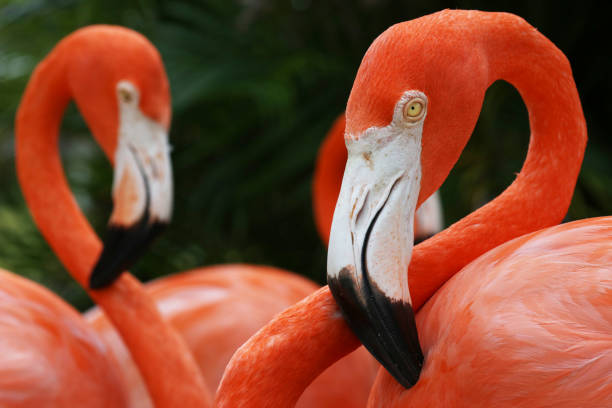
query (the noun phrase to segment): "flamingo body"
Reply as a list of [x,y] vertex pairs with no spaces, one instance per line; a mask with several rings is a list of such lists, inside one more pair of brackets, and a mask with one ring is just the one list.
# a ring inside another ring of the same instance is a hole
[[[250,265],[226,265],[198,269],[159,279],[146,285],[148,294],[155,300],[162,314],[182,336],[191,350],[210,389],[212,395],[215,391],[228,362],[238,347],[263,326],[276,314],[315,291],[318,287],[307,279],[276,268]],[[361,348],[326,371],[306,390],[298,402],[297,407],[363,407],[366,403],[377,365],[365,350]],[[87,313],[86,318],[91,324],[110,345],[113,353],[122,366],[122,373],[130,391],[130,407],[152,407],[151,401],[138,371],[120,337],[98,308]]]
[[498,247],[473,261],[446,283],[427,303],[418,314],[417,321],[425,357],[425,364],[419,382],[408,391],[381,370],[368,406],[385,407],[472,407],[477,406],[502,407],[612,407],[612,239],[612,216],[578,221],[550,228],[518,238]]
[[53,407],[83,406],[92,407],[127,407],[127,393],[122,383],[119,365],[109,353],[109,347],[75,310],[54,294],[35,283],[0,269],[0,406],[4,408]]
[[[374,407],[612,407],[612,217],[597,218],[551,227],[561,221],[569,206],[586,144],[586,126],[570,65],[561,51],[521,18],[506,13],[448,10],[391,27],[374,42],[364,57],[347,105],[347,142],[353,172],[345,172],[347,199],[333,217],[339,219],[337,240],[332,226],[330,250],[336,289],[343,289],[335,299],[344,301],[344,314],[352,313],[359,333],[381,354],[396,377],[381,369],[367,404]],[[348,207],[354,198],[369,185],[390,185],[390,192],[403,181],[418,179],[421,171],[407,173],[417,166],[423,171],[419,189],[411,188],[405,197],[420,202],[446,178],[474,127],[486,88],[497,79],[505,79],[518,89],[529,112],[531,139],[524,166],[514,182],[497,198],[415,248],[405,239],[393,243],[388,234],[375,235],[376,246],[368,242],[370,231],[393,231],[397,222],[410,223],[412,218],[398,216],[402,201],[389,194],[371,222],[358,222],[363,207]],[[281,314],[246,343],[229,364],[216,397],[219,407],[245,400],[233,388],[242,378],[249,378],[249,361],[290,355],[298,346],[307,365],[267,363],[266,371],[278,373],[297,386],[281,388],[268,383],[260,384],[261,400],[273,407],[286,406],[317,373],[359,344],[331,309],[328,289],[323,289]],[[385,337],[399,320],[389,313],[377,322],[378,310],[395,312],[400,303],[392,293],[389,282],[404,284],[404,266],[392,256],[412,250],[408,270],[410,297],[399,299],[417,311],[416,322],[424,356],[422,368],[399,354],[396,340],[404,340],[405,326]],[[384,173],[387,154],[411,137],[419,138],[403,173]],[[354,241],[374,254],[371,266],[365,256],[352,263]],[[415,101],[421,103],[414,122],[410,122],[410,108]],[[362,297],[360,282],[378,297]],[[418,369],[417,381],[406,381],[405,373]],[[284,335],[271,346],[265,338],[276,333]],[[370,289],[380,282],[386,285],[383,291]],[[369,226],[362,242],[357,234],[365,230]],[[424,123],[422,132],[411,123]]]

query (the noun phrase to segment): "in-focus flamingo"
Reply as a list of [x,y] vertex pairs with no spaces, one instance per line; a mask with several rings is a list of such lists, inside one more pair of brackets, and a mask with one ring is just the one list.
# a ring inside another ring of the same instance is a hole
[[[569,204],[585,148],[586,126],[568,60],[552,43],[522,19],[510,14],[469,11],[445,11],[391,27],[374,42],[363,59],[347,106],[348,163],[331,233],[328,269],[330,285],[352,327],[391,373],[381,369],[369,400],[369,406],[400,407],[434,406],[439,407],[607,407],[612,405],[612,217],[585,220],[546,229],[512,240],[522,235],[561,222]],[[442,183],[473,130],[488,85],[501,78],[517,87],[529,111],[531,139],[525,164],[514,182],[499,197],[412,250],[411,223],[414,208]],[[229,364],[217,395],[218,406],[244,406],[244,395],[235,391],[234,383],[260,390],[259,399],[250,394],[250,405],[273,407],[290,406],[302,388],[329,364],[359,344],[342,321],[328,291],[324,288],[281,314],[241,348]],[[411,310],[418,310],[443,283],[416,318],[424,359],[424,366]],[[270,381],[270,374],[285,378],[282,388]],[[251,372],[254,366],[267,368],[256,377]],[[411,294],[405,289],[407,263]],[[273,334],[280,340],[271,345],[265,340]]]
[[[313,209],[316,227],[324,242],[328,244],[334,209],[339,195],[347,157],[347,153],[344,136],[345,130],[345,115],[341,114],[334,122],[320,148],[318,154],[313,177]],[[414,229],[415,243],[419,243],[437,233],[443,229],[443,218],[439,192],[435,191],[416,211]]]
[[[112,26],[92,26],[77,31],[62,40],[36,68],[29,82],[18,111],[16,123],[16,155],[18,176],[26,201],[39,228],[64,265],[76,280],[87,289],[90,272],[94,269],[102,276],[117,275],[133,261],[159,226],[169,220],[172,200],[170,164],[167,141],[167,130],[170,120],[170,99],[168,83],[159,54],[144,37],[130,30]],[[88,290],[89,294],[111,319],[127,345],[144,378],[153,401],[159,407],[205,407],[210,405],[210,395],[187,347],[171,326],[164,322],[154,304],[137,281],[128,274],[123,274],[113,287],[105,290]],[[76,204],[64,176],[58,150],[58,134],[64,108],[72,98],[87,122],[95,138],[115,167],[113,189],[114,209],[111,217],[109,233],[104,247]],[[84,373],[58,385],[64,387],[61,392],[71,392],[82,385]],[[68,325],[57,325],[57,335],[79,335],[73,331],[59,332]],[[72,355],[78,365],[87,368],[78,355]],[[24,367],[24,375],[40,367]],[[71,351],[58,348],[57,353]]]

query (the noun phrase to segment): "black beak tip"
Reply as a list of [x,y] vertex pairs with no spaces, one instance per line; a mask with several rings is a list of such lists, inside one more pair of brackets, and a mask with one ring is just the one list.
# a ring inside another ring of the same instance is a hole
[[[92,289],[102,289],[109,286],[121,275],[122,271],[129,268],[123,266],[129,264],[125,258],[117,249],[117,245],[107,245],[108,239],[105,243],[102,253],[93,269],[89,279],[89,287]],[[110,228],[107,236],[114,235],[113,228]]]
[[424,363],[424,356],[419,342],[414,311],[409,303],[390,299],[375,286],[370,286],[369,282],[364,285],[360,284],[355,278],[353,266],[347,266],[340,271],[338,277],[327,279],[330,289],[345,318],[346,322],[368,350],[403,387],[410,388],[417,383]]
[[385,365],[390,373],[404,388],[409,389],[415,385],[419,380],[424,362],[424,357],[419,345],[417,343],[417,347],[411,351],[410,359],[407,365],[395,365],[394,362],[389,362]]
[[166,227],[165,223],[157,222],[149,223],[146,218],[132,226],[128,227],[110,225],[105,238],[103,250],[89,278],[89,287],[92,289],[102,289],[110,285],[120,276],[122,272],[129,269],[138,259],[142,255],[153,240]]
[[[107,275],[103,272],[101,272],[97,264],[89,278],[89,285],[90,289],[99,290],[97,289],[102,289],[108,286],[113,283],[114,279],[110,279],[106,277]],[[119,275],[120,273],[112,273],[118,275]]]
[[[411,305],[403,302],[394,302],[387,298],[379,298],[375,300],[380,311],[385,310],[380,316],[384,329],[384,339],[378,336],[385,350],[381,352],[380,348],[376,347],[379,361],[400,384],[407,389],[415,385],[419,379],[424,362],[424,357],[418,337],[415,315]],[[375,298],[378,295],[375,290]]]

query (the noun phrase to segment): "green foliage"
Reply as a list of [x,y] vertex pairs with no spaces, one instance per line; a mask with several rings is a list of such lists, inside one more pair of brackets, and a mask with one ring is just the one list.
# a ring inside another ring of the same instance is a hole
[[[83,309],[88,304],[85,294],[71,281],[36,230],[24,206],[14,175],[12,122],[16,108],[30,72],[58,40],[80,26],[97,23],[121,24],[142,32],[160,49],[171,82],[174,114],[171,134],[176,186],[174,223],[133,270],[142,280],[198,266],[229,262],[263,263],[286,268],[324,282],[325,250],[317,238],[311,216],[310,187],[314,160],[318,146],[335,117],[343,111],[359,61],[372,40],[390,25],[447,7],[514,11],[536,26],[567,54],[574,70],[589,125],[590,143],[569,218],[581,218],[612,213],[612,169],[606,119],[611,109],[604,90],[612,62],[600,42],[598,28],[604,26],[603,15],[587,3],[549,4],[528,2],[442,1],[324,1],[209,0],[205,1],[23,0],[0,2],[0,228],[0,266],[42,282]],[[529,128],[526,111],[516,90],[501,82],[489,89],[478,126],[465,152],[441,190],[449,224],[500,193],[520,169],[527,148]],[[85,125],[71,106],[63,123],[61,149],[69,181],[91,223],[101,235],[111,208],[110,193],[111,171],[105,158],[90,139]]]

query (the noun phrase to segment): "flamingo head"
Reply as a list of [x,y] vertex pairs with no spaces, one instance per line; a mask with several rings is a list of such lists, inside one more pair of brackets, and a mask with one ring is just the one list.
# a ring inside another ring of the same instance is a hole
[[103,250],[90,277],[90,287],[97,289],[109,285],[125,270],[130,267],[162,228],[170,221],[172,206],[172,177],[168,131],[171,116],[169,85],[159,53],[145,37],[129,29],[109,26],[92,26],[80,30],[65,39],[60,47],[69,48],[68,77],[69,87],[77,106],[90,127],[95,138],[114,166],[114,176],[112,192],[114,206],[110,219]]
[[424,359],[419,343],[409,289],[407,272],[413,248],[414,213],[417,207],[439,187],[458,158],[475,125],[487,84],[487,66],[479,51],[478,43],[472,39],[455,12],[446,11],[393,26],[376,39],[367,52],[360,66],[347,104],[345,141],[349,152],[341,189],[332,222],[327,265],[329,286],[350,327],[381,364],[403,385],[408,388],[417,382]]

